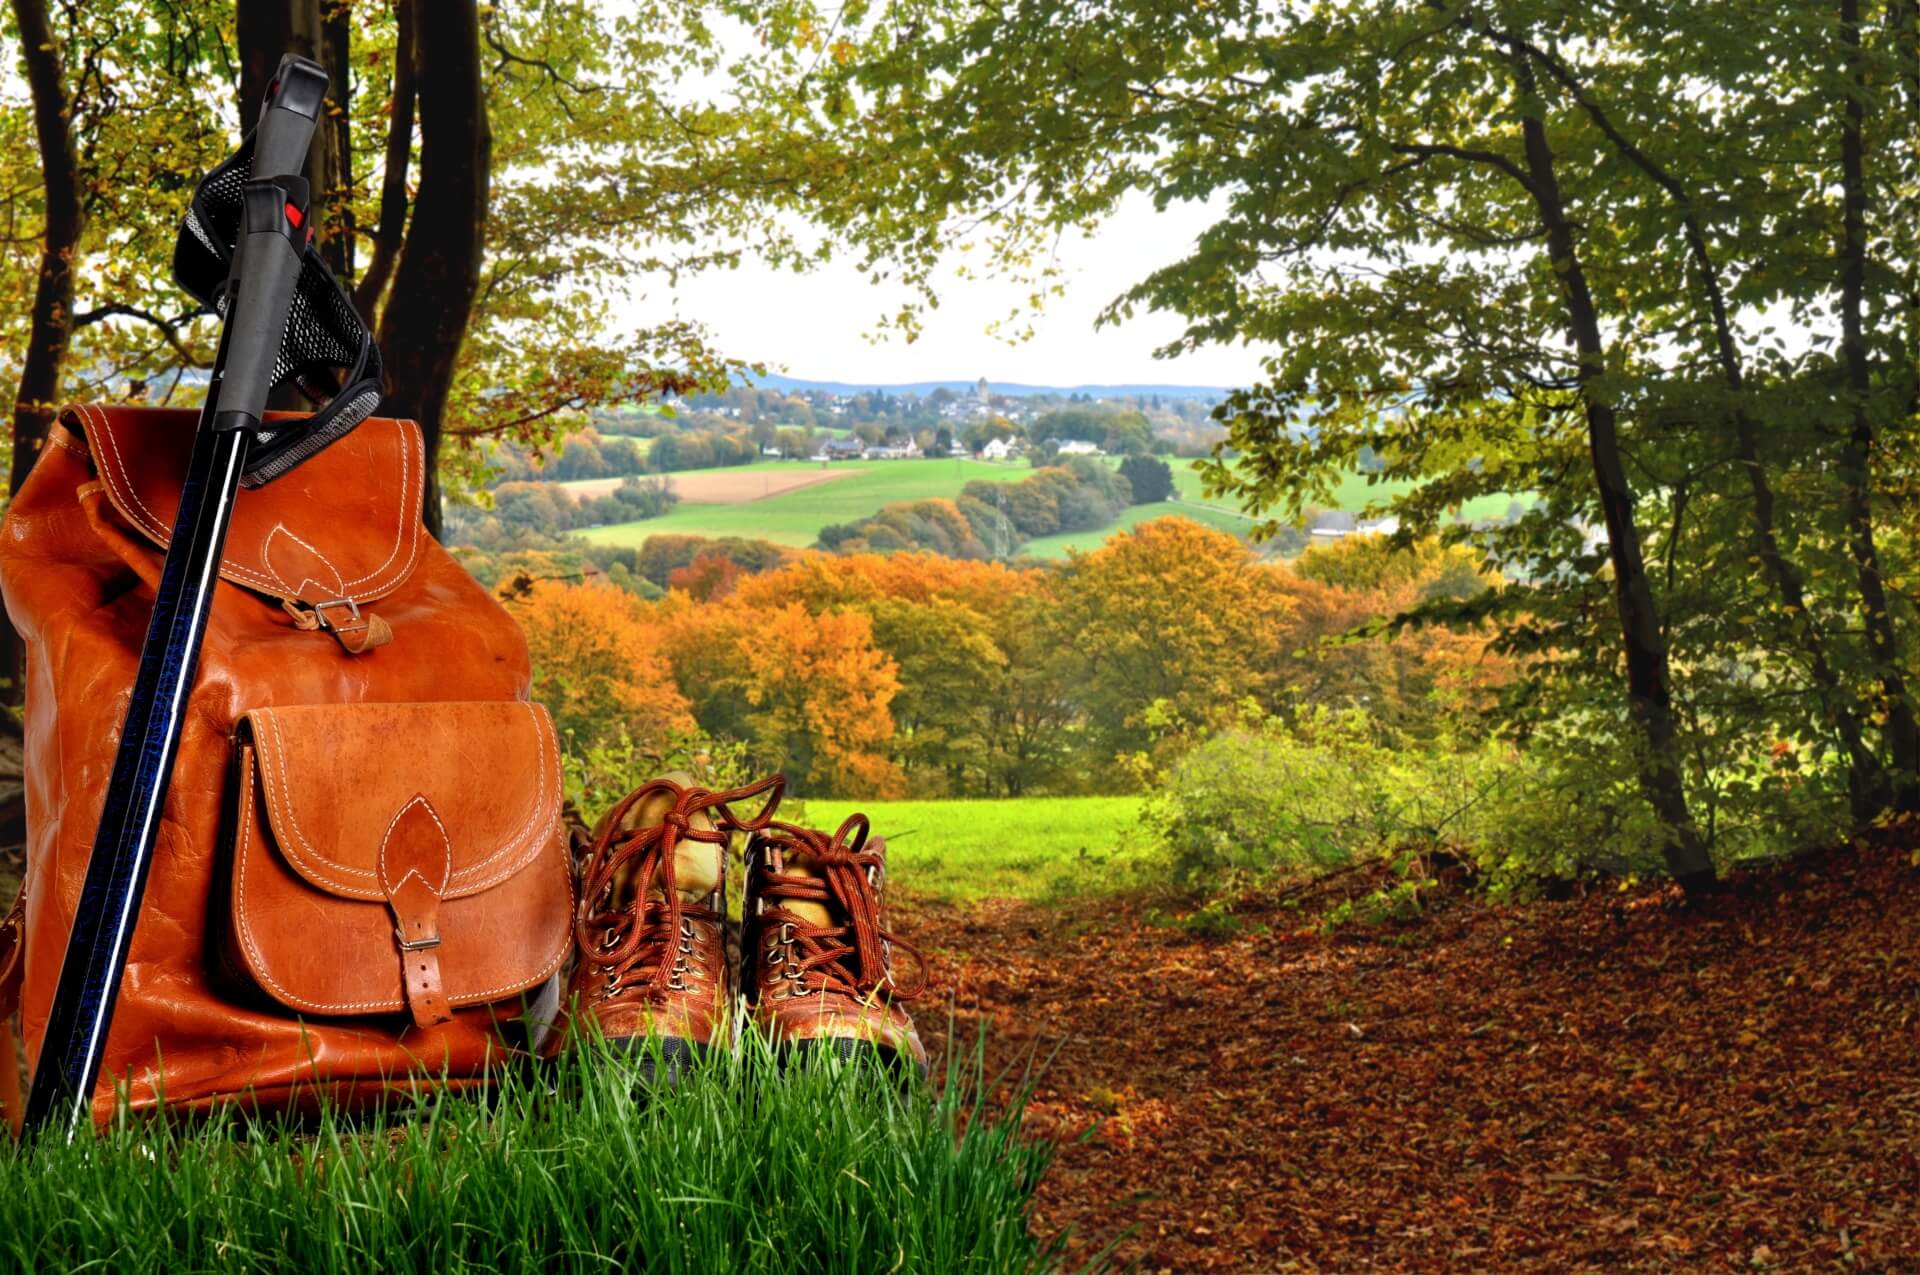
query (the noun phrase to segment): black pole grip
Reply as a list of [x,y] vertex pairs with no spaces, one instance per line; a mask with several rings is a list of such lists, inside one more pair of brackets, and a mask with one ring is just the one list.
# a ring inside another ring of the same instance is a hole
[[273,382],[289,309],[300,274],[308,227],[308,185],[298,176],[280,176],[248,182],[245,188],[242,230],[227,291],[229,317],[240,320],[229,324],[224,363],[216,383],[210,387],[214,430],[257,429]]
[[292,53],[283,56],[265,97],[255,134],[251,176],[256,179],[299,173],[304,167],[308,148],[322,110],[329,85],[328,73],[317,63]]

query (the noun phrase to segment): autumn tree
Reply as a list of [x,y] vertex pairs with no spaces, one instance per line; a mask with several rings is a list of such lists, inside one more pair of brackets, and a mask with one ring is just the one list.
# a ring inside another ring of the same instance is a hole
[[548,707],[558,729],[582,748],[607,743],[622,735],[655,751],[671,733],[692,730],[694,722],[686,699],[680,695],[645,608],[630,594],[608,586],[537,583],[511,607],[526,637],[533,664],[533,698]]
[[[17,316],[41,315],[8,344],[7,405],[23,404],[21,455],[31,456],[66,371],[85,370],[64,392],[108,401],[131,397],[191,406],[202,383],[185,374],[210,365],[215,324],[180,297],[168,264],[181,213],[197,178],[233,147],[282,51],[317,55],[334,78],[334,95],[309,160],[322,213],[318,242],[380,337],[390,377],[386,410],[420,419],[436,463],[423,514],[438,530],[441,477],[463,491],[486,472],[486,440],[503,437],[536,447],[551,444],[593,406],[724,385],[741,363],[716,353],[700,328],[669,314],[636,323],[624,310],[630,289],[659,274],[675,280],[738,259],[744,238],[770,256],[798,250],[767,212],[758,181],[713,143],[713,111],[688,84],[714,74],[726,52],[704,16],[656,6],[637,13],[564,0],[484,7],[469,0],[345,4],[338,0],[271,0],[213,12],[154,2],[48,7],[21,0],[7,33],[31,66],[0,106],[15,154],[37,154],[40,179],[8,186],[17,216],[0,258],[0,284],[19,292],[53,263],[43,306],[18,296]],[[762,154],[770,160],[783,138],[769,131]]]
[[1082,669],[1075,682],[1093,731],[1109,756],[1145,747],[1152,734],[1142,712],[1156,702],[1169,706],[1184,721],[1200,726],[1245,697],[1262,695],[1271,685],[1277,644],[1287,627],[1291,607],[1268,569],[1255,567],[1247,548],[1236,538],[1183,519],[1160,519],[1114,537],[1094,552],[1074,555],[1059,584],[1056,633]]
[[[1713,879],[1703,808],[1756,799],[1738,775],[1775,738],[1804,739],[1826,762],[1810,777],[1856,818],[1920,801],[1920,737],[1911,700],[1913,603],[1886,586],[1904,567],[1916,492],[1906,468],[1920,407],[1914,6],[1901,0],[1749,5],[1732,40],[1723,8],[1631,1],[1603,6],[1354,0],[1308,6],[1108,0],[1076,7],[924,0],[875,7],[779,0],[734,5],[767,42],[739,80],[858,176],[806,208],[856,259],[923,284],[928,298],[948,247],[987,239],[994,265],[1047,284],[1054,236],[1094,225],[1135,193],[1161,205],[1206,200],[1213,224],[1113,301],[1107,319],[1160,308],[1186,320],[1168,354],[1219,341],[1266,344],[1265,373],[1219,413],[1231,436],[1207,475],[1211,490],[1288,523],[1367,461],[1384,486],[1369,512],[1396,514],[1405,543],[1433,533],[1475,545],[1487,565],[1526,586],[1422,605],[1428,621],[1494,622],[1508,652],[1535,661],[1542,693],[1516,708],[1542,722],[1579,715],[1595,748],[1567,761],[1566,781],[1615,789],[1625,818],[1650,817],[1671,872],[1692,886]],[[1466,499],[1535,494],[1509,525],[1450,525]]]

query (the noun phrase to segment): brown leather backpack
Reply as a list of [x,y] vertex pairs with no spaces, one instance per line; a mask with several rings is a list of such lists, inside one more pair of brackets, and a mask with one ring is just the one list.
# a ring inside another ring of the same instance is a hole
[[[423,439],[413,422],[374,418],[285,477],[239,496],[153,865],[93,1104],[97,1119],[112,1112],[117,1086],[134,1107],[204,1106],[243,1095],[270,1106],[322,1091],[349,1100],[400,1082],[476,1083],[518,1042],[524,1003],[561,965],[571,933],[571,880],[561,819],[563,787],[556,738],[544,710],[528,702],[529,655],[513,619],[427,534],[421,521]],[[98,818],[197,418],[193,410],[79,406],[65,413],[0,528],[0,591],[28,647],[25,724],[28,869],[11,927],[0,923],[0,1023],[18,1003],[29,1062],[36,1060]],[[0,1039],[0,1071],[12,1072],[11,1043]]]

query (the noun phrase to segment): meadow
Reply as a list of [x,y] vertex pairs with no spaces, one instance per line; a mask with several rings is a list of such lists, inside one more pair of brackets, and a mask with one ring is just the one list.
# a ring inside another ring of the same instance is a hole
[[[670,475],[684,493],[678,508],[658,518],[585,530],[575,533],[595,543],[635,547],[654,534],[749,537],[798,548],[813,546],[823,526],[853,522],[893,503],[955,497],[971,480],[1018,482],[1033,472],[1024,462],[993,463],[967,459],[833,462],[831,466],[806,461],[769,461],[712,471],[689,471]],[[1026,557],[1063,558],[1069,550],[1092,550],[1109,538],[1154,518],[1174,514],[1244,537],[1258,521],[1203,493],[1200,475],[1186,461],[1171,460],[1178,499],[1167,503],[1132,507],[1106,527],[1032,539],[1022,549]],[[1324,506],[1354,512],[1403,489],[1407,484],[1369,482],[1365,473],[1346,475]],[[1503,517],[1512,501],[1506,496],[1474,499],[1461,509],[1460,516],[1473,520]],[[581,495],[600,495],[617,482],[587,480],[563,485]],[[832,481],[797,485],[825,471],[841,476]],[[724,485],[710,483],[711,475],[725,475]]]
[[1127,870],[1144,853],[1145,843],[1139,823],[1139,796],[1096,796],[961,800],[856,801],[820,798],[785,803],[781,817],[830,830],[855,811],[868,815],[874,834],[887,838],[889,887],[914,898],[963,903],[986,899],[1034,899],[1095,893],[1133,878]]
[[[688,500],[664,516],[639,522],[596,528],[576,533],[597,544],[636,545],[655,534],[750,537],[798,548],[812,546],[823,526],[854,521],[892,503],[955,497],[969,481],[1020,481],[1032,472],[1026,465],[957,459],[933,461],[835,461],[831,469],[856,471],[848,478],[732,503],[699,503]],[[776,476],[798,472],[819,473],[824,465],[805,461],[767,461],[730,469],[732,474]]]

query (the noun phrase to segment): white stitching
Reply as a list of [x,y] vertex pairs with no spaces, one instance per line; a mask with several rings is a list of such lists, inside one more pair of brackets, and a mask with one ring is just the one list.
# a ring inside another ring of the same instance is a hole
[[[266,568],[285,589],[296,596],[305,584],[312,583],[327,591],[327,598],[337,598],[343,596],[346,591],[339,568],[314,546],[282,524],[278,522],[262,543],[262,559]],[[271,547],[275,537],[283,535],[308,551],[333,575],[334,584],[329,592],[326,583],[305,576],[299,585],[292,585],[273,564]]]
[[[410,511],[418,509],[420,504],[419,492],[408,496],[411,470],[411,458],[417,445],[421,451],[421,479],[425,479],[424,441],[416,423],[393,420],[392,424],[401,435],[401,490],[400,515],[402,526],[410,530],[412,539],[408,558],[395,579],[403,579],[409,573],[418,554],[423,525],[419,517],[410,515]],[[399,551],[400,535],[396,532],[394,546],[385,561],[365,575],[342,583],[343,591],[375,577],[390,564]],[[407,424],[414,424],[413,431],[406,428]]]
[[452,874],[450,837],[429,800],[423,794],[415,794],[390,820],[382,839],[378,855],[378,878],[382,883],[389,901],[408,878],[420,876],[418,869],[412,868],[399,882],[388,885],[389,879],[386,863],[386,854],[393,832],[407,812],[416,805],[422,807],[439,830],[443,845],[443,867],[440,886],[436,887],[421,877],[422,882],[436,898],[441,898],[451,879]]
[[[253,799],[254,773],[244,776],[246,808],[240,818],[239,862],[234,908],[252,973],[274,990],[283,1003],[321,1013],[360,1010],[399,1010],[407,1007],[405,996],[391,1000],[345,1003],[324,1003],[305,998],[285,988],[265,969],[266,961],[255,942],[245,904],[248,850],[257,804]],[[562,926],[560,942],[546,962],[536,973],[492,988],[443,994],[449,1007],[462,1008],[490,1001],[508,993],[523,991],[542,982],[561,967],[572,936],[571,928]],[[563,856],[562,869],[567,879],[568,915],[572,916],[575,902],[571,871]],[[564,857],[563,833],[552,842]],[[256,748],[254,755],[257,770],[260,754]]]
[[[246,905],[246,875],[254,811],[258,808],[253,799],[254,774],[248,773],[243,780],[246,785],[245,807],[240,814],[240,839],[237,851],[238,865],[234,903],[235,917],[240,929],[251,972],[270,987],[283,1002],[300,1008],[324,1012],[331,1010],[363,1010],[397,1008],[404,1002],[376,1001],[328,1005],[305,998],[284,987],[266,968],[267,963],[254,938]],[[260,753],[254,749],[255,768],[259,767]]]
[[[288,768],[284,738],[276,715],[270,710],[256,710],[251,716],[265,719],[272,731],[276,742],[274,771],[277,785],[286,809],[288,822],[298,841],[312,859],[338,871],[377,880],[377,874],[373,871],[338,863],[324,856],[307,837],[299,822],[287,778]],[[289,846],[280,843],[280,850],[302,870],[302,876],[326,878],[327,873],[292,852]],[[377,890],[362,890],[330,880],[327,885],[342,892],[373,900],[384,900],[384,893]]]
[[[520,827],[494,853],[449,875],[447,897],[462,897],[489,887],[525,868],[534,856],[522,855],[549,805],[548,784],[550,772],[557,792],[560,776],[557,743],[549,720],[539,706],[522,700],[519,704],[533,720],[535,737],[542,758],[536,772],[536,792],[527,816]],[[292,846],[282,845],[281,850],[308,878],[327,878],[330,889],[375,901],[386,898],[383,890],[361,889],[331,878],[330,870],[379,882],[379,873],[337,862],[317,849],[302,828],[287,776],[290,770],[285,739],[275,712],[262,708],[249,715],[266,721],[275,739],[274,758],[261,767],[273,774],[290,829],[310,859],[293,852]],[[473,878],[502,858],[508,862],[492,876],[476,882]],[[257,756],[268,750],[256,749]]]
[[[370,573],[342,583],[343,594],[364,581],[377,581],[352,595],[357,602],[371,602],[394,590],[408,577],[419,555],[422,527],[419,517],[410,514],[418,506],[418,496],[409,499],[407,494],[412,468],[411,458],[418,435],[407,431],[403,422],[392,422],[401,433],[402,491],[393,545],[386,559]],[[73,408],[105,439],[113,472],[104,474],[112,504],[165,547],[171,534],[155,511],[141,499],[104,413],[93,404],[76,404]],[[221,573],[270,592],[285,584],[222,556]],[[407,561],[386,581],[375,580],[397,557],[402,538],[411,531],[411,543]],[[424,478],[424,454],[420,468]]]

